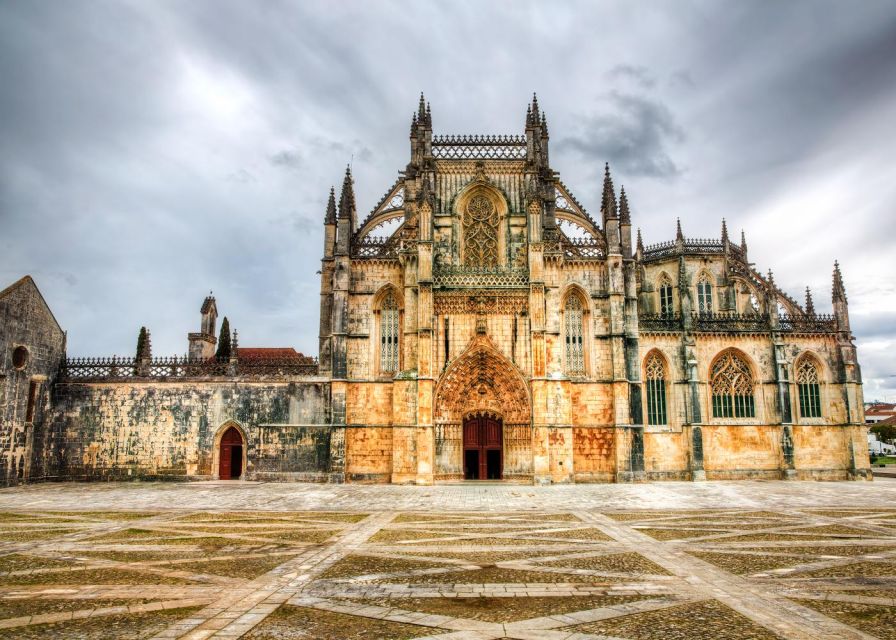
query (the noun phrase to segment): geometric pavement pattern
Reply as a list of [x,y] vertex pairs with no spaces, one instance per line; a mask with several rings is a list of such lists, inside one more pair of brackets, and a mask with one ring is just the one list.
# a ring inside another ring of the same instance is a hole
[[781,510],[720,509],[695,511],[573,511],[562,513],[468,513],[256,511],[20,511],[0,513],[0,638],[325,638],[606,640],[896,638],[896,510],[867,508],[807,509]]

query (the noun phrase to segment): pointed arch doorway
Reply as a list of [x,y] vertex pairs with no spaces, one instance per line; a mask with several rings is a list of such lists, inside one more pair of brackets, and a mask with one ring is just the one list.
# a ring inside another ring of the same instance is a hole
[[219,460],[218,477],[222,480],[231,480],[240,479],[243,474],[243,465],[245,444],[241,433],[236,427],[231,425],[221,436],[219,447]]
[[463,426],[464,479],[469,480],[502,480],[503,462],[503,421],[498,417],[485,413],[478,413],[465,417]]

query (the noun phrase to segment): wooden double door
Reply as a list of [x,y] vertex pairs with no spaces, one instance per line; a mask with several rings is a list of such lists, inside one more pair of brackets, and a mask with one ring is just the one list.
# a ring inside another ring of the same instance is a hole
[[220,442],[219,461],[219,479],[224,480],[238,479],[242,476],[243,468],[243,451],[244,443],[241,434],[236,428],[231,426],[227,430],[223,435]]
[[468,480],[500,480],[502,476],[503,461],[502,440],[502,429],[503,425],[501,420],[487,415],[479,415],[466,418],[463,425],[464,478]]

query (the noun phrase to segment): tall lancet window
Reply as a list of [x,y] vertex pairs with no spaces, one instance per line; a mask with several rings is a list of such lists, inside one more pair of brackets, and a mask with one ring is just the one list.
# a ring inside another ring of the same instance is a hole
[[397,372],[399,365],[399,308],[393,294],[390,292],[383,300],[380,313],[380,368],[382,372]]
[[805,418],[817,418],[822,417],[820,397],[819,372],[818,367],[811,357],[804,357],[799,362],[797,369],[797,380],[800,411],[800,415]]
[[481,269],[497,267],[498,263],[498,213],[492,201],[483,195],[479,194],[472,197],[464,211],[462,221],[464,233],[464,265]]
[[706,273],[702,273],[699,278],[697,285],[698,311],[700,313],[712,313],[713,309],[712,292],[712,286],[710,278]]
[[659,283],[659,303],[660,314],[663,316],[671,316],[673,313],[673,290],[671,280],[669,277],[664,274]]
[[716,360],[712,367],[710,384],[712,393],[712,403],[713,417],[720,418],[750,418],[755,417],[755,407],[752,376],[749,366],[743,359],[733,352],[729,351],[725,353]]
[[564,311],[566,362],[566,372],[570,375],[580,375],[585,373],[584,345],[583,334],[584,315],[582,303],[577,295],[568,295]]
[[647,393],[647,413],[649,425],[667,425],[665,365],[661,357],[655,353],[648,356],[645,366]]

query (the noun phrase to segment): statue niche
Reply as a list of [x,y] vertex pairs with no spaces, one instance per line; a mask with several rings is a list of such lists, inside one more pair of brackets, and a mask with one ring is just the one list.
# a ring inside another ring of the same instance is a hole
[[463,264],[468,267],[480,269],[495,268],[499,263],[498,218],[498,212],[493,202],[483,194],[479,193],[470,198],[463,211],[462,219],[463,231],[463,247],[464,251]]

